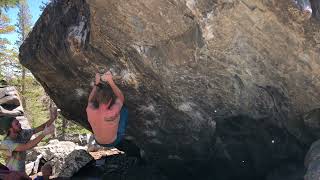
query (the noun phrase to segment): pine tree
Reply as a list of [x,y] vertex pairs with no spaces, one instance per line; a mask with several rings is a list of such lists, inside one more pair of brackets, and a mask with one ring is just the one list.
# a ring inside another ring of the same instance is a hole
[[42,5],[39,6],[41,7],[39,7],[42,12],[49,4],[54,2],[54,0],[48,0],[47,2],[43,2],[42,0]]
[[[10,65],[11,62],[15,62],[14,61],[10,61],[17,57],[15,52],[7,48],[10,44],[10,42],[5,38],[0,38],[0,81],[3,81],[4,79],[5,73],[6,71],[9,67],[5,65]],[[10,18],[2,12],[2,9],[7,7],[12,6],[17,2],[15,1],[4,1],[0,0],[0,35],[9,33],[14,32],[15,28],[13,24],[12,26],[10,23]]]
[[[13,25],[10,25],[10,19],[4,14],[0,14],[0,34],[6,34],[14,31],[15,29]],[[9,43],[9,41],[8,40],[4,38],[0,38],[0,62],[1,62],[3,55],[4,57],[6,53],[5,50],[6,52],[6,47]]]
[[16,6],[18,4],[19,0],[0,0],[0,7],[2,7],[7,8]]
[[[26,0],[20,0],[20,2],[18,4],[18,10],[19,8],[18,15],[18,23],[16,24],[17,28],[17,32],[19,35],[19,40],[17,41],[17,45],[20,46],[26,38],[31,29],[32,25],[31,21],[32,17]],[[21,81],[21,93],[23,98],[22,99],[22,104],[25,110],[26,110],[26,105],[24,97],[25,93],[25,84],[26,70],[22,65],[21,67],[21,76],[22,74]]]

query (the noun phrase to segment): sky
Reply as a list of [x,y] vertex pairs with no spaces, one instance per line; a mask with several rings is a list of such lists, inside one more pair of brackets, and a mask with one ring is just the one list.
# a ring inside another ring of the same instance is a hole
[[[40,8],[41,5],[43,5],[43,3],[47,3],[49,1],[47,0],[27,0],[29,7],[30,12],[32,16],[32,24],[33,26],[40,16],[42,12]],[[11,8],[4,14],[7,14],[11,20],[11,24],[14,25],[17,23],[17,18],[18,8]],[[18,40],[18,36],[16,32],[13,32],[13,33],[2,35],[0,37],[5,38],[7,38],[11,43],[11,47],[15,46],[15,42]]]

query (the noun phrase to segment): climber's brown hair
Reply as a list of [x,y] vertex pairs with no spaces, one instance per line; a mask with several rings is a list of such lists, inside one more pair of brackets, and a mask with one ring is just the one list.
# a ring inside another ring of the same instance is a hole
[[108,84],[103,83],[99,83],[100,84],[96,85],[97,87],[97,89],[95,95],[93,97],[91,102],[95,108],[99,108],[99,105],[102,104],[109,104],[108,108],[109,107],[111,107],[114,102],[114,94],[111,88]]

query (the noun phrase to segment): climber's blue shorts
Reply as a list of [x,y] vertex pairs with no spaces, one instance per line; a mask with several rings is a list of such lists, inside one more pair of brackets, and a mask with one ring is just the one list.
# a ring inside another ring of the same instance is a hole
[[120,112],[120,117],[118,129],[117,136],[116,140],[113,143],[109,144],[100,144],[97,142],[98,145],[105,147],[115,147],[123,138],[125,134],[126,127],[128,122],[128,108],[124,106],[123,106]]

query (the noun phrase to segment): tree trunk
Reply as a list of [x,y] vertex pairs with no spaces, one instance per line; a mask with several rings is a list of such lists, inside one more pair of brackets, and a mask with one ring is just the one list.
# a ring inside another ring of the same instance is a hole
[[27,111],[26,103],[25,98],[25,88],[26,90],[25,83],[25,79],[26,71],[25,67],[22,66],[22,71],[21,86],[21,92],[22,96],[21,101],[22,101],[22,105],[25,111]]

